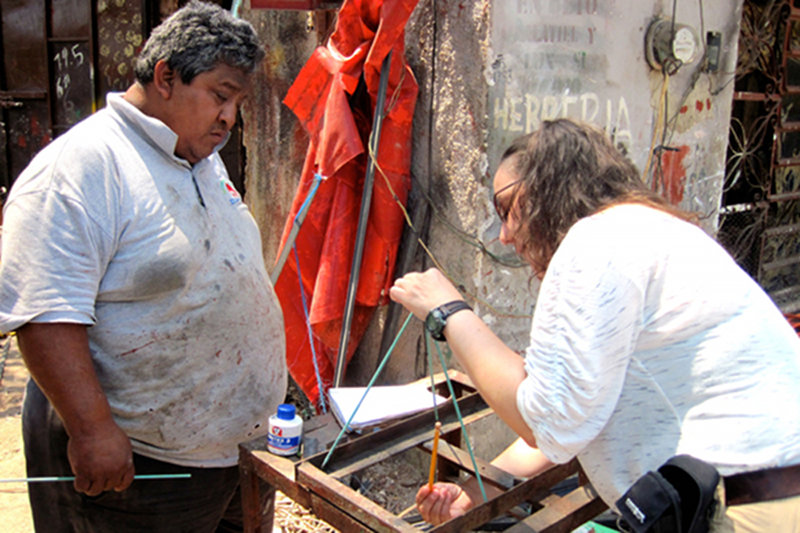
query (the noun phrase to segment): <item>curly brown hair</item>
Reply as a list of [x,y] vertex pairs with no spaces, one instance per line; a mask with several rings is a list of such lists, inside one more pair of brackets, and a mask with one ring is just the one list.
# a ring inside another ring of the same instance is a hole
[[599,212],[611,206],[626,203],[643,204],[663,211],[682,219],[696,223],[697,217],[670,204],[662,197],[649,189],[632,162],[619,151],[604,132],[592,126],[567,119],[544,121],[538,130],[513,141],[501,158],[500,164],[511,163],[511,170],[520,180],[514,207],[515,216],[520,222],[513,235],[521,253],[531,264],[537,277],[543,275],[554,253],[572,225],[581,219]]

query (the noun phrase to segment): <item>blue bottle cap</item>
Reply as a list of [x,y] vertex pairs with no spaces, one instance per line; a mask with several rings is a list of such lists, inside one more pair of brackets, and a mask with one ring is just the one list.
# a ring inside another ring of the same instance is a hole
[[285,420],[293,420],[295,416],[296,412],[295,406],[291,404],[280,404],[277,409],[277,418]]

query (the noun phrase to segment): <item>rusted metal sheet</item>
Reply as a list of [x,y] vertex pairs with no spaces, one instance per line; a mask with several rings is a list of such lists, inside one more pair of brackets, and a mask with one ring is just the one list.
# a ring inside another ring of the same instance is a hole
[[91,34],[92,10],[91,0],[50,0],[50,37],[56,39],[73,39],[77,36],[87,36]]
[[91,25],[92,13],[90,0],[50,0],[50,31],[48,36],[47,45],[51,76],[50,87],[54,136],[58,135],[89,115],[94,111],[94,93],[92,39]]
[[2,17],[3,63],[5,74],[5,86],[1,89],[10,91],[21,90],[47,91],[48,78],[46,50],[42,45],[46,37],[45,7],[44,0],[0,0],[0,13]]
[[4,84],[0,89],[0,125],[3,129],[3,153],[1,158],[4,165],[1,185],[8,187],[29,161],[31,157],[51,140],[50,113],[47,99],[48,65],[44,43],[46,36],[44,0],[0,0],[0,15],[2,19],[2,43],[3,75],[0,79]]
[[6,109],[6,128],[8,152],[7,156],[12,180],[25,168],[34,155],[52,139],[50,127],[49,109],[43,93],[33,93],[42,96],[41,98],[26,100],[24,106]]

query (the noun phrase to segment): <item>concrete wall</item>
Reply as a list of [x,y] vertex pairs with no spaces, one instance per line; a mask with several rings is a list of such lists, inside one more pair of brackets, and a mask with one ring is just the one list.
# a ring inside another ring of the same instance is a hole
[[[415,115],[412,171],[413,185],[409,206],[415,227],[438,261],[459,284],[479,314],[514,350],[525,349],[537,286],[528,269],[497,241],[500,226],[491,204],[491,178],[499,154],[512,138],[535,129],[542,119],[564,116],[588,120],[608,130],[640,168],[645,167],[657,118],[663,78],[645,59],[645,32],[658,15],[669,16],[674,2],[630,0],[421,0],[407,26],[407,58],[421,87]],[[693,27],[700,35],[717,30],[722,36],[720,67],[716,73],[703,72],[699,61],[682,67],[670,78],[665,106],[670,125],[667,145],[678,150],[668,152],[667,190],[676,204],[705,214],[704,224],[709,233],[715,231],[724,170],[741,0],[711,0],[701,3],[679,2],[675,20]],[[268,264],[277,256],[277,245],[300,172],[306,139],[281,101],[296,74],[315,46],[323,41],[333,13],[319,12],[309,20],[306,13],[244,9],[243,16],[254,23],[268,48],[268,59],[254,96],[245,108],[247,158],[247,200],[261,226]],[[379,311],[347,372],[345,384],[366,384],[406,315],[389,305]],[[380,381],[390,383],[405,383],[428,373],[421,324],[414,320],[396,347]],[[416,234],[406,231],[397,272],[431,267],[433,262],[416,243]],[[489,457],[511,438],[495,420],[477,431],[494,439],[476,438],[476,454]],[[456,365],[444,347],[448,366]]]

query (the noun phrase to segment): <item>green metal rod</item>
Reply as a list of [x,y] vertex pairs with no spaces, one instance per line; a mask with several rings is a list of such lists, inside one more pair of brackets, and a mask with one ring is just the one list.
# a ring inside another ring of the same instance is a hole
[[[6,479],[0,479],[0,483],[14,482],[21,483],[50,482],[74,481],[76,476],[50,476],[48,477],[35,477]],[[143,480],[147,479],[151,480],[156,479],[167,479],[188,478],[192,477],[190,473],[179,473],[177,474],[163,474],[135,475],[134,480],[139,479]]]

